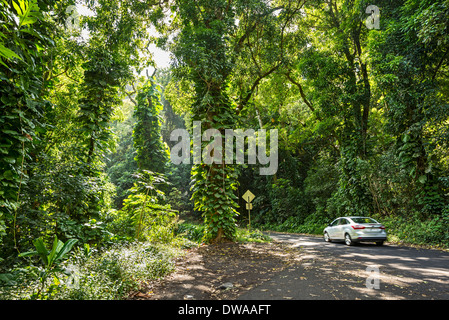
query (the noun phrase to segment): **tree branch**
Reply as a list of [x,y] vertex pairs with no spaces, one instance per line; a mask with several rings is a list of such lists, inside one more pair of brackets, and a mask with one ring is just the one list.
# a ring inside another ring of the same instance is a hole
[[[304,102],[314,114],[315,114],[315,109],[311,103],[308,100],[304,92],[301,84],[296,81],[291,77],[290,72],[285,73],[285,74],[288,80],[298,87],[301,96]],[[320,120],[321,120],[318,115],[315,115],[319,121]]]
[[445,59],[447,54],[449,51],[449,50],[447,50],[442,57],[438,65],[435,70],[434,74],[432,78],[432,81],[434,81],[438,73],[438,72],[442,65]]
[[267,77],[269,75],[279,68],[282,63],[278,63],[278,64],[274,66],[269,70],[263,74],[259,76],[255,82],[253,84],[245,97],[241,100],[237,110],[237,113],[241,113],[240,112],[250,99],[255,89],[263,78]]
[[254,19],[255,21],[253,25],[246,29],[246,31],[240,38],[237,42],[234,47],[234,51],[235,53],[239,53],[243,46],[244,42],[246,39],[256,27],[259,21],[259,19],[271,14],[277,10],[282,9],[285,7],[283,6],[280,6],[273,8],[269,11],[267,13],[261,14],[255,17]]

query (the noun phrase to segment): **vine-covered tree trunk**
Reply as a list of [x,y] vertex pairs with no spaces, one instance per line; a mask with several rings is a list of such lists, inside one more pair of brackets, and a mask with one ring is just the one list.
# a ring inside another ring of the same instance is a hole
[[[179,13],[184,27],[181,31],[178,48],[176,53],[191,70],[189,75],[195,86],[196,99],[192,107],[193,119],[201,122],[201,137],[206,129],[217,129],[216,134],[210,143],[217,139],[222,139],[225,128],[233,128],[235,113],[226,92],[229,81],[229,76],[232,69],[228,49],[228,45],[225,38],[234,27],[233,10],[228,1],[219,0],[190,2],[186,1],[178,1]],[[217,242],[233,238],[235,229],[235,216],[237,215],[234,191],[237,185],[236,175],[232,167],[224,163],[224,156],[220,159],[209,164],[198,160],[192,170],[192,176],[194,180],[193,191],[193,197],[196,209],[202,212],[206,226],[206,240]],[[207,149],[207,142],[203,142],[201,150]],[[211,154],[213,158],[218,154]],[[215,148],[213,152],[219,152]]]
[[136,160],[140,170],[149,170],[153,172],[164,173],[164,166],[167,159],[161,135],[161,129],[160,114],[162,110],[162,105],[160,99],[159,87],[152,78],[139,89],[137,96],[137,104],[135,107],[134,115],[136,119],[136,123],[133,134],[134,143],[137,153]]

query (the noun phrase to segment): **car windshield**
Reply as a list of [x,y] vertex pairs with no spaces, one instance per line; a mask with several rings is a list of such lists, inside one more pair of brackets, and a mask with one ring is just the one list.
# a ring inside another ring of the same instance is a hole
[[356,218],[350,218],[356,223],[378,223],[378,222],[371,218],[365,217],[358,217]]

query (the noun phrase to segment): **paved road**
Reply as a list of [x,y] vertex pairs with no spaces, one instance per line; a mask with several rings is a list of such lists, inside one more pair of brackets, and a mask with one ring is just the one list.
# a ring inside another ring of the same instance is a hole
[[260,300],[281,299],[324,299],[328,300],[379,299],[412,300],[449,299],[449,253],[444,251],[412,248],[387,244],[381,247],[368,243],[350,247],[340,243],[325,243],[321,237],[308,236],[296,234],[274,233],[268,233],[274,240],[285,242],[298,249],[298,260],[289,266],[273,278],[239,296],[239,299],[256,299]]

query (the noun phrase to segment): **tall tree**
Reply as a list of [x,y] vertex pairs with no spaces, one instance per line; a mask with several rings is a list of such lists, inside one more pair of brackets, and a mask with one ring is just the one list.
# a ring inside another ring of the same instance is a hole
[[[173,9],[177,13],[175,22],[179,27],[179,34],[175,39],[173,51],[177,59],[177,70],[175,75],[188,79],[193,84],[194,101],[191,107],[192,119],[201,121],[202,132],[206,129],[216,129],[215,139],[222,140],[226,129],[233,129],[237,127],[239,114],[248,104],[261,81],[275,72],[282,63],[282,50],[271,41],[282,41],[282,35],[288,21],[292,16],[290,10],[294,7],[299,12],[297,1],[285,1],[284,5],[269,4],[264,1],[227,1],[223,0],[203,1],[189,1],[179,0]],[[192,171],[195,207],[203,213],[206,226],[206,234],[209,240],[217,241],[233,238],[237,213],[234,192],[237,186],[237,172],[233,166],[224,162],[224,156],[218,162],[196,164]],[[281,9],[286,11],[282,14],[278,14]],[[203,150],[208,146],[203,142]]]
[[139,169],[144,170],[148,170],[153,172],[164,173],[165,165],[167,161],[167,156],[161,134],[161,114],[162,108],[160,92],[161,88],[156,83],[154,78],[147,80],[139,90],[136,97],[137,103],[135,107],[134,115],[136,119],[136,122],[133,133],[134,144],[137,154],[136,159]]
[[410,200],[426,216],[433,213],[440,213],[444,205],[438,161],[432,160],[439,147],[447,144],[447,125],[443,125],[448,118],[449,97],[447,93],[447,83],[449,30],[447,26],[449,5],[448,1],[433,1],[409,0],[396,2],[383,1],[379,4],[385,13],[382,19],[385,31],[370,38],[371,56],[376,83],[381,92],[381,98],[386,105],[387,130],[397,138],[395,148],[400,167],[410,177],[410,183],[407,188],[413,195]]
[[27,164],[32,157],[32,151],[39,142],[37,131],[42,129],[43,111],[49,106],[43,97],[51,85],[45,75],[51,70],[48,56],[44,48],[52,48],[54,44],[50,27],[50,18],[46,15],[52,8],[53,2],[43,2],[39,4],[36,0],[21,0],[17,2],[11,1],[1,1],[0,6],[0,54],[0,154],[0,244],[5,233],[5,226],[9,226],[9,240],[14,239],[14,246],[17,247],[16,226],[17,213],[20,206],[20,193],[26,183],[28,176],[26,170]]
[[373,104],[366,52],[366,38],[369,31],[365,25],[366,14],[363,1],[345,1],[332,0],[328,1],[308,1],[304,8],[304,18],[297,22],[298,32],[305,35],[306,46],[300,52],[296,61],[291,61],[289,68],[285,69],[286,79],[299,90],[301,100],[317,121],[318,134],[325,134],[327,139],[340,156],[339,163],[340,170],[339,195],[342,212],[371,212],[373,200],[366,181],[363,177],[363,163],[369,158],[370,152],[369,115]]

